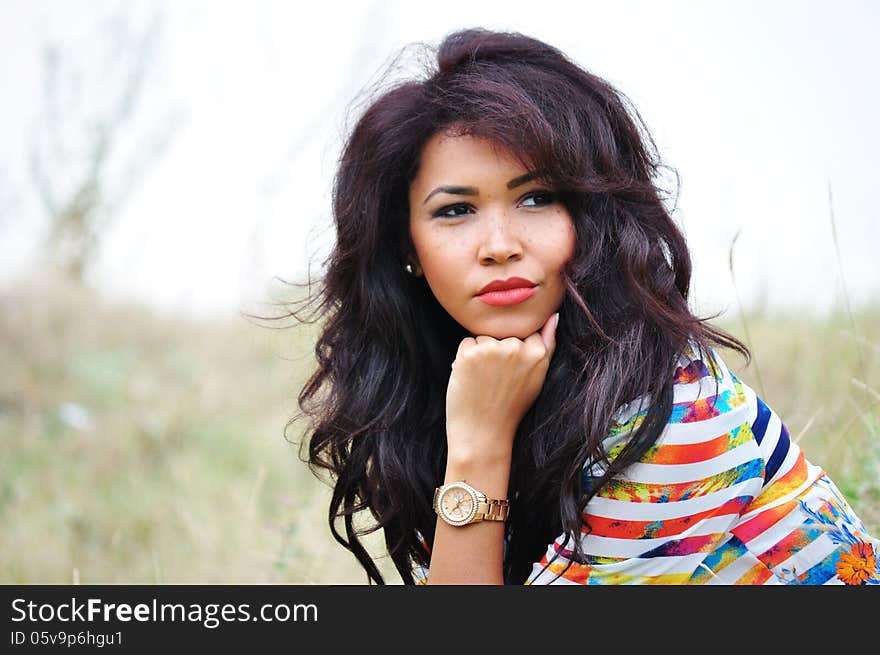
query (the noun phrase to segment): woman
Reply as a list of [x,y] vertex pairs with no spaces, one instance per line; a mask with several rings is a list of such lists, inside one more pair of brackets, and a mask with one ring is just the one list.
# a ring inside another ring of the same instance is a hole
[[[333,536],[356,556],[373,582],[385,582],[359,537],[382,528],[388,551],[403,581],[435,584],[654,583],[878,583],[877,545],[824,472],[804,459],[777,416],[727,368],[713,347],[726,347],[749,357],[744,344],[692,314],[687,304],[691,265],[685,240],[667,210],[654,143],[624,96],[547,44],[525,35],[474,29],[450,34],[437,49],[436,69],[387,91],[366,108],[344,146],[335,180],[333,206],[337,237],[316,302],[325,321],[316,348],[318,368],[299,394],[300,407],[313,418],[307,458],[313,471],[328,470],[335,482],[328,515]],[[357,528],[354,517],[367,510],[375,523]]]

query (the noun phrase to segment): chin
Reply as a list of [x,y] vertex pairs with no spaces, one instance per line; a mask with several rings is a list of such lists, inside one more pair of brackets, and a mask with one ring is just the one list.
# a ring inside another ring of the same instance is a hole
[[511,337],[515,337],[523,340],[540,329],[543,323],[532,320],[524,319],[511,319],[501,317],[491,321],[485,321],[481,324],[466,328],[472,337],[481,335],[490,336],[496,339],[500,340]]

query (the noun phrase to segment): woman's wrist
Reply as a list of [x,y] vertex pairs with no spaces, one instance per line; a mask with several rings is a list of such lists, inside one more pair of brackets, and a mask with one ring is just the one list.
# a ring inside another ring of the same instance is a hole
[[448,453],[444,484],[456,481],[463,480],[491,498],[507,498],[511,461],[511,453],[507,452],[475,454],[458,451]]

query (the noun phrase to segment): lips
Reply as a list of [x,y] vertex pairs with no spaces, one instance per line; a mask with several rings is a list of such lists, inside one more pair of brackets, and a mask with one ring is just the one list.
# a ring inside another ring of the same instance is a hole
[[517,304],[530,298],[536,291],[537,287],[536,283],[517,277],[513,277],[506,280],[496,280],[483,287],[477,295],[478,299],[490,305],[501,306]]
[[477,295],[481,295],[485,293],[496,291],[503,291],[511,289],[526,288],[530,288],[536,286],[536,283],[521,277],[512,277],[505,280],[494,280],[482,288]]

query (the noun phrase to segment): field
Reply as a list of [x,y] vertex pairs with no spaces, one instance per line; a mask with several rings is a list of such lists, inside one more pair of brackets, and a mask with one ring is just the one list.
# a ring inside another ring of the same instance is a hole
[[[5,584],[68,583],[231,583],[362,584],[367,579],[354,558],[331,538],[326,519],[328,487],[312,475],[298,457],[299,421],[284,435],[286,422],[296,413],[295,395],[311,370],[315,326],[275,329],[240,318],[226,322],[182,320],[135,305],[110,302],[82,288],[43,279],[0,292],[0,437],[4,449],[0,467],[0,582]],[[751,342],[755,361],[747,368],[731,354],[727,362],[777,410],[809,458],[829,472],[874,534],[880,531],[880,307],[812,319],[790,315],[754,315],[718,323]],[[387,557],[381,566],[389,582],[400,582]],[[366,541],[372,553],[382,553],[379,534]]]

